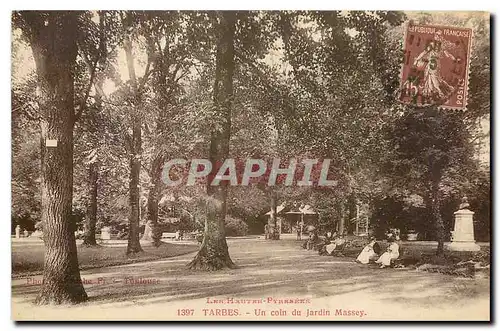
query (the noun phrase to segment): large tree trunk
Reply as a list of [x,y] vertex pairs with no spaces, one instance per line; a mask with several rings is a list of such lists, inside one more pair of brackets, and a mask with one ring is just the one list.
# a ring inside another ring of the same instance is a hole
[[280,229],[278,228],[277,215],[277,193],[272,188],[270,191],[270,206],[271,204],[270,216],[268,220],[268,225],[269,233],[268,238],[272,240],[279,240],[280,238]]
[[[77,51],[76,39],[77,27],[77,14],[73,12],[50,12],[43,16],[38,12],[21,12],[25,25],[23,29],[30,40],[36,66],[40,96],[38,100],[40,108],[41,142],[41,189],[42,193],[41,206],[41,216],[44,227],[45,256],[44,261],[43,284],[35,302],[41,304],[79,303],[85,301],[87,297],[80,276],[77,258],[77,251],[74,233],[76,226],[72,220],[73,152],[74,102],[74,74]],[[57,146],[47,148],[47,140],[56,140]]]
[[234,39],[236,19],[236,13],[229,11],[219,12],[220,21],[217,46],[215,79],[213,95],[214,106],[218,121],[211,134],[210,151],[210,160],[213,166],[212,172],[208,177],[207,185],[206,216],[204,236],[200,250],[188,267],[195,269],[217,270],[224,268],[234,268],[235,266],[229,255],[225,234],[225,223],[228,189],[228,182],[223,180],[218,187],[209,185],[217,172],[216,164],[221,164],[229,156],[229,146],[231,122],[231,112],[233,93],[234,53]]
[[[139,180],[141,164],[142,132],[142,123],[138,108],[141,106],[141,100],[140,93],[135,72],[133,51],[132,50],[132,42],[127,32],[124,39],[124,48],[133,95],[132,100],[132,105],[129,119],[132,127],[132,136],[129,142],[129,162],[130,166],[129,183],[129,202],[130,206],[129,217],[129,231],[127,251],[127,255],[137,253],[142,251],[139,235],[140,211],[140,201]],[[133,18],[130,12],[127,12],[124,24],[127,29],[132,25]]]
[[444,254],[444,248],[445,230],[444,225],[441,214],[441,199],[439,189],[439,184],[440,180],[434,180],[431,185],[431,197],[430,201],[431,205],[430,207],[432,216],[433,217],[436,231],[436,235],[438,243],[436,255],[440,256]]
[[89,201],[87,207],[86,217],[84,225],[84,229],[83,244],[81,245],[88,246],[97,246],[96,238],[97,208],[98,181],[98,172],[99,174],[98,166],[96,162],[91,162],[89,166]]

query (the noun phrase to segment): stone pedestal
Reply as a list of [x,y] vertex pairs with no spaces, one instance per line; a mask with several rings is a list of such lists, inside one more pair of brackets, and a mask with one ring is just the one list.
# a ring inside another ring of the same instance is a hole
[[455,223],[454,230],[452,233],[452,241],[448,247],[449,250],[456,251],[479,251],[480,247],[475,243],[474,236],[473,217],[474,213],[468,209],[462,209],[454,212],[455,218]]
[[103,227],[101,230],[101,239],[104,240],[109,240],[111,239],[111,235],[110,228],[108,227]]

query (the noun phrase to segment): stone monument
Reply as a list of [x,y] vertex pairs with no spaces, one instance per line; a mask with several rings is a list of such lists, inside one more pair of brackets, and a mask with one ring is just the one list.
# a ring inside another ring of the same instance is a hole
[[20,225],[17,225],[15,229],[15,236],[16,238],[20,238],[20,232],[21,230]]
[[105,240],[110,240],[111,238],[111,229],[108,227],[103,227],[101,230],[101,235],[100,239]]
[[456,251],[479,251],[480,247],[475,243],[474,234],[473,218],[474,212],[470,211],[470,206],[467,200],[467,197],[464,197],[460,205],[459,210],[454,213],[455,217],[455,221],[454,230],[452,233],[452,241],[448,247],[449,250]]

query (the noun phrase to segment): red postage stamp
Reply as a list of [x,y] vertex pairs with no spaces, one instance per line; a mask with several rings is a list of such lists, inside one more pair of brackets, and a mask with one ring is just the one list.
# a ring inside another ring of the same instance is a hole
[[399,92],[399,101],[405,104],[421,107],[436,105],[445,109],[458,109],[465,110],[467,106],[469,67],[472,37],[472,30],[468,28],[438,26],[430,25],[416,25],[408,24],[404,40],[404,58],[401,73],[401,84]]

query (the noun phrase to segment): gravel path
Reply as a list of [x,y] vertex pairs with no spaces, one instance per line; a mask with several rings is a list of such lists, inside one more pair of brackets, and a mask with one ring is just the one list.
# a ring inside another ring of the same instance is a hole
[[354,263],[352,259],[318,256],[316,252],[303,250],[295,240],[266,241],[261,239],[230,239],[228,243],[232,259],[240,268],[215,272],[188,271],[185,267],[195,253],[156,261],[81,271],[90,300],[81,305],[52,307],[31,305],[41,282],[41,276],[12,280],[12,317],[16,320],[46,319],[51,320],[218,320],[224,319],[239,320],[376,320],[385,319],[406,320],[411,319],[440,320],[489,320],[489,279],[464,279],[446,275],[418,272],[412,270],[380,269]]

